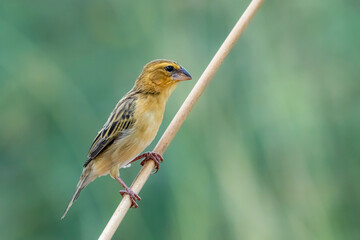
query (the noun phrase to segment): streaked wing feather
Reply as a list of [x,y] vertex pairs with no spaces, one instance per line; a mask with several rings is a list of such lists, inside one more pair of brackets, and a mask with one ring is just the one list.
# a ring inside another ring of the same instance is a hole
[[119,101],[119,102],[113,111],[110,115],[107,121],[94,140],[89,151],[88,156],[88,160],[85,162],[84,167],[88,165],[90,161],[97,157],[97,156],[109,146],[111,145],[116,138],[121,138],[122,135],[125,136],[128,130],[132,128],[135,122],[134,115],[136,102],[137,98],[134,94],[130,94]]

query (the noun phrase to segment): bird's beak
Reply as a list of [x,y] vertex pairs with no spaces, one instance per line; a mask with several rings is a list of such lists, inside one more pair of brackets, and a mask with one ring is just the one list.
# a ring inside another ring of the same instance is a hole
[[180,81],[191,80],[192,78],[190,74],[182,67],[181,68],[175,71],[174,72],[171,77],[172,77],[172,79],[176,81]]

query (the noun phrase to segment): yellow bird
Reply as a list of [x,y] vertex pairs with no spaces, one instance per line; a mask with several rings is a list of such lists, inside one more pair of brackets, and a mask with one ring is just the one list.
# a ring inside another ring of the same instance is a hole
[[137,157],[154,139],[162,121],[166,103],[170,95],[175,88],[178,82],[192,79],[189,73],[181,66],[174,61],[166,60],[155,60],[145,65],[142,72],[137,79],[133,88],[119,101],[106,122],[95,138],[88,154],[88,158],[84,165],[83,170],[75,191],[62,217],[64,218],[72,204],[78,197],[80,193],[87,185],[98,177],[109,174],[123,186],[124,190],[120,191],[121,195],[128,194],[132,202],[131,206],[138,207],[136,200],[140,200],[140,197],[131,190],[123,181],[119,175],[119,169],[126,167],[132,162],[140,159],[145,158],[141,163],[142,166],[147,160],[153,160],[156,165],[156,172],[163,159],[159,154],[152,152],[145,153]]

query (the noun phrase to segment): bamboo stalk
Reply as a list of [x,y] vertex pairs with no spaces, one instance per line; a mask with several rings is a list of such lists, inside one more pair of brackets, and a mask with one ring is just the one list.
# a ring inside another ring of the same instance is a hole
[[[221,46],[203,73],[182,105],[166,130],[157,144],[153,151],[162,155],[165,151],[183,123],[204,90],[236,42],[264,0],[253,0],[238,21]],[[124,195],[124,197],[118,206],[102,233],[99,238],[99,240],[110,240],[132,204],[128,195]],[[132,184],[131,189],[138,194],[151,174],[155,166],[154,161],[147,161]]]

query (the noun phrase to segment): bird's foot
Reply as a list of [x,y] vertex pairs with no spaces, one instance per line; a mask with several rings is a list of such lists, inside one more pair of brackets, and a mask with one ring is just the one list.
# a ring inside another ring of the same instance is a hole
[[139,205],[135,202],[138,200],[140,201],[141,200],[140,196],[131,190],[123,181],[118,175],[115,179],[124,187],[124,190],[121,190],[120,193],[123,198],[124,196],[124,194],[128,194],[130,198],[131,202],[131,207],[137,208],[138,206]]
[[136,202],[137,200],[141,200],[140,196],[132,191],[130,188],[125,188],[125,190],[121,190],[120,193],[123,198],[124,196],[124,194],[128,194],[130,198],[131,202],[131,206],[130,207],[138,208],[138,204]]
[[163,162],[163,159],[161,155],[157,153],[153,152],[148,152],[143,154],[142,154],[137,157],[133,160],[130,162],[133,162],[143,158],[146,158],[139,164],[142,166],[149,160],[153,160],[155,164],[155,169],[156,169],[155,173],[158,172],[160,163]]

